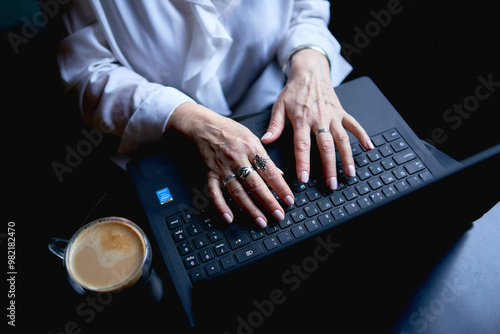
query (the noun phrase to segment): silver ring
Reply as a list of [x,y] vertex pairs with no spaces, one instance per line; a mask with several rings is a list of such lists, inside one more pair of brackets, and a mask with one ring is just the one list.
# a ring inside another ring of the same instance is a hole
[[269,159],[267,158],[260,157],[259,155],[255,155],[254,159],[254,165],[255,169],[259,171],[263,171],[266,170],[266,164]]
[[232,174],[228,175],[224,178],[222,182],[224,186],[227,186],[228,182],[234,177],[236,176],[235,174]]
[[326,132],[324,133],[329,133],[331,132],[329,128],[320,128],[322,129],[318,129],[315,133],[315,137],[316,136],[321,133]]
[[248,166],[241,168],[237,173],[239,178],[242,180],[243,180],[255,170],[253,166]]

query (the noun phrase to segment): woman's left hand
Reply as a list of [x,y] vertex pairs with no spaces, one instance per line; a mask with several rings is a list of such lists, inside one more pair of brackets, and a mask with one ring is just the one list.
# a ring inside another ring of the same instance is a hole
[[316,139],[322,162],[325,181],[328,187],[334,191],[337,187],[337,175],[335,151],[335,146],[337,147],[345,174],[349,177],[354,177],[356,172],[347,130],[354,134],[361,144],[367,150],[373,149],[373,145],[368,135],[359,123],[344,110],[331,84],[329,64],[327,58],[319,52],[311,49],[306,49],[298,52],[293,56],[287,83],[278,98],[273,108],[269,128],[261,139],[264,144],[268,144],[276,140],[281,134],[285,125],[285,116],[289,119],[293,127],[294,133],[294,150],[296,161],[296,170],[299,181],[305,183],[309,180],[310,168],[311,133],[316,135]]

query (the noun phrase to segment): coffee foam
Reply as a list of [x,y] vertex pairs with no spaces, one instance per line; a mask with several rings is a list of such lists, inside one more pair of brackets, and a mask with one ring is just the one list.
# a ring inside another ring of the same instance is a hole
[[[91,286],[104,284],[103,289],[106,285],[115,284],[127,280],[142,264],[142,260],[145,250],[145,245],[140,235],[133,228],[118,221],[108,221],[91,225],[80,233],[73,243],[69,256],[70,270],[78,281],[87,285]],[[105,282],[97,283],[94,276],[91,278],[88,273],[83,272],[75,262],[77,260],[80,253],[88,255],[89,247],[95,256],[100,269],[95,268],[92,272],[105,270],[107,273],[103,272],[103,276],[98,280],[108,277]],[[126,271],[123,266],[125,260],[129,263]],[[121,270],[117,271],[114,267],[120,264]]]
[[97,225],[85,231],[78,237],[82,239],[82,241],[78,247],[80,251],[85,246],[91,247],[96,253],[100,265],[104,268],[110,269],[119,262],[135,254],[138,250],[136,246],[139,241],[136,233],[129,228],[116,223],[114,224],[103,224]]

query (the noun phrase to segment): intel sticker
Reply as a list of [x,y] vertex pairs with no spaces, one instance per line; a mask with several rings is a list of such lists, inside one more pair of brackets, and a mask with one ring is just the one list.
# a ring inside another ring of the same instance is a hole
[[173,198],[168,187],[157,191],[156,190],[156,194],[159,200],[160,204],[164,204],[169,202],[173,200]]

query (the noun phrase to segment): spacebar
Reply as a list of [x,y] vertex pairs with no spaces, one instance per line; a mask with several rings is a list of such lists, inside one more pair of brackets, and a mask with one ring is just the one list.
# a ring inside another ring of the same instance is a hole
[[250,246],[236,252],[235,254],[236,258],[240,263],[246,261],[263,253],[264,253],[264,249],[260,243],[257,243]]

